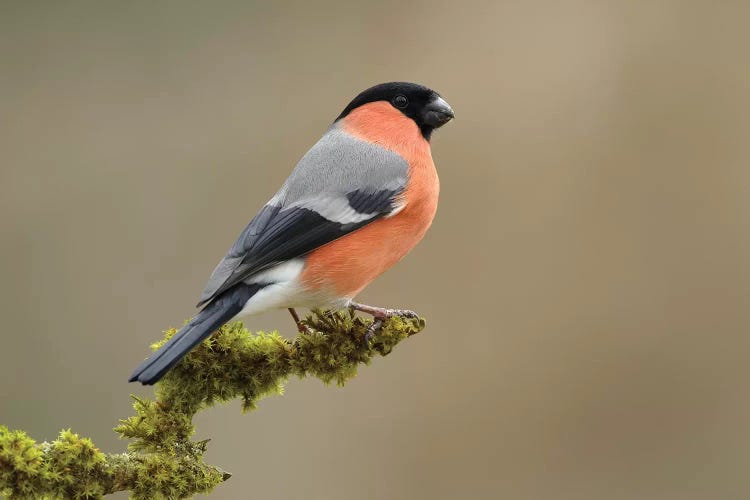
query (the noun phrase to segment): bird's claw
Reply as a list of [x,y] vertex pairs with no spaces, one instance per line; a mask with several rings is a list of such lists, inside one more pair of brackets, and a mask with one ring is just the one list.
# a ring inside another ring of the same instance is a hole
[[415,311],[403,309],[388,309],[386,317],[392,317],[396,316],[404,318],[418,318],[419,316]]
[[372,324],[368,328],[365,333],[364,338],[366,345],[376,333],[380,331],[385,320],[392,317],[413,318],[418,318],[419,316],[417,313],[411,310],[401,309],[385,309],[379,314],[375,314]]
[[299,317],[294,308],[288,308],[288,312],[289,311],[295,323],[300,334],[311,334],[314,332],[309,327],[302,322]]
[[364,335],[364,344],[368,345],[373,335],[379,331],[382,327],[383,323],[383,319],[375,318],[372,323],[367,329]]
[[372,336],[380,330],[385,320],[392,317],[397,316],[405,318],[417,318],[420,316],[415,312],[410,310],[400,309],[389,309],[371,306],[351,301],[348,306],[353,310],[363,312],[372,315],[374,319],[372,324],[368,328],[365,333],[364,338],[365,343],[368,343]]

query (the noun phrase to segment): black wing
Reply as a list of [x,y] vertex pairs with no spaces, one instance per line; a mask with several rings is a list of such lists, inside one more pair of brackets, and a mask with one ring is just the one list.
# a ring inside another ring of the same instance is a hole
[[200,299],[198,306],[204,305],[229,288],[253,275],[279,263],[302,256],[321,246],[356,230],[392,212],[398,204],[398,197],[403,189],[389,189],[368,193],[359,189],[346,194],[349,207],[359,214],[366,214],[371,217],[353,222],[343,223],[327,219],[313,209],[299,206],[286,208],[268,204],[258,213],[243,231],[226,256],[215,269]]

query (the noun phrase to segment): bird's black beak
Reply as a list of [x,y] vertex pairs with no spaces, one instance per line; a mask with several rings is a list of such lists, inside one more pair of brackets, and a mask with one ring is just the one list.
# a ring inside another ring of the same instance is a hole
[[436,128],[440,127],[454,118],[454,112],[448,103],[440,97],[437,97],[424,108],[423,122],[431,127]]

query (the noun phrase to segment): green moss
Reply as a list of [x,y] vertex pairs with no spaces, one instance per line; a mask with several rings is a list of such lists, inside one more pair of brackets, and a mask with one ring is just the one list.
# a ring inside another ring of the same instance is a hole
[[[198,493],[207,493],[231,475],[202,461],[207,441],[190,441],[194,431],[192,419],[197,412],[218,403],[240,398],[244,412],[255,409],[259,400],[267,396],[283,393],[283,384],[292,376],[314,376],[327,383],[342,385],[356,374],[359,364],[369,364],[375,354],[388,355],[399,342],[424,329],[425,320],[392,318],[366,343],[362,340],[370,323],[348,312],[334,313],[315,311],[303,321],[313,330],[290,341],[276,333],[251,333],[239,322],[227,324],[195,349],[171,370],[156,387],[156,401],[134,397],[135,415],[123,420],[114,430],[123,438],[130,440],[127,454],[102,454],[90,440],[66,430],[52,443],[37,443],[23,432],[0,427],[0,494],[11,498],[58,498],[95,499],[116,491],[130,490],[133,499],[186,498]],[[156,348],[174,334],[176,330],[169,330]]]
[[62,431],[57,439],[51,443],[38,444],[21,431],[9,431],[5,426],[0,426],[0,492],[11,498],[62,498],[85,499],[101,498],[105,492],[102,482],[106,459],[105,455],[98,450],[89,439],[83,438],[68,430]]

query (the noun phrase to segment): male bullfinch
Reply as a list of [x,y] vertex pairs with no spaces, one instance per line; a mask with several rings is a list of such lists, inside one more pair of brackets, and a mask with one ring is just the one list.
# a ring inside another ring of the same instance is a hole
[[433,220],[438,203],[439,183],[430,148],[431,133],[455,117],[452,108],[434,90],[412,83],[394,82],[377,85],[362,92],[349,103],[318,142],[305,154],[281,188],[250,222],[212,274],[197,306],[204,308],[155,353],[136,368],[129,380],[151,385],[157,381],[196,345],[225,323],[237,317],[252,315],[275,308],[288,308],[300,331],[305,331],[293,307],[349,307],[374,316],[373,331],[380,327],[384,319],[395,315],[416,316],[412,311],[380,308],[354,302],[353,298],[373,280],[405,256],[422,238]]

